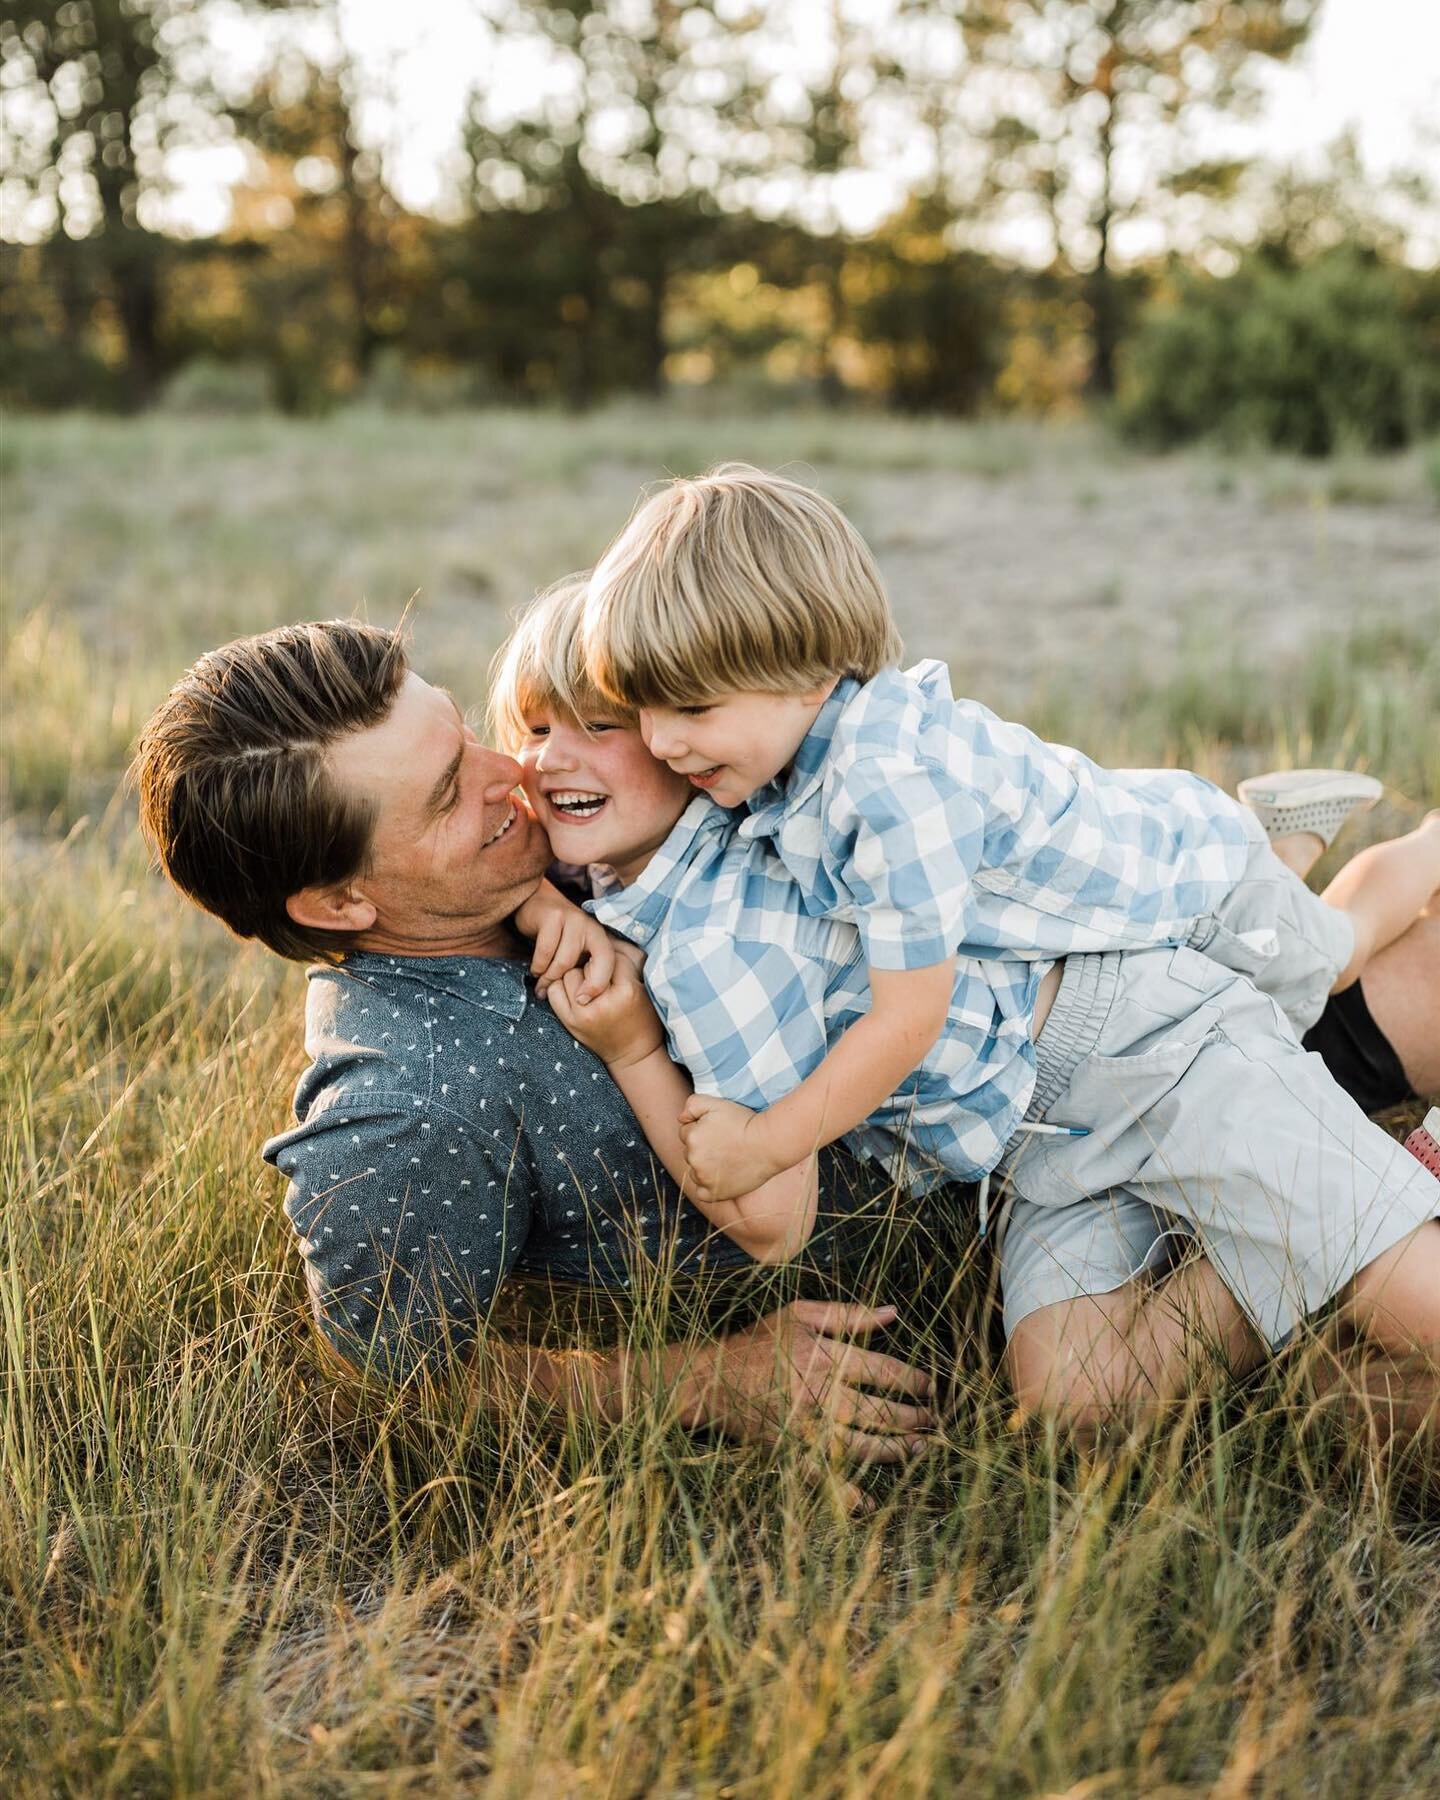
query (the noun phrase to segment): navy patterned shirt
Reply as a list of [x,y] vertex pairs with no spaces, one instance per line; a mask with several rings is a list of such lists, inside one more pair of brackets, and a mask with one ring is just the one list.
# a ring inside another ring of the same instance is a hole
[[[422,1362],[437,1367],[474,1341],[503,1279],[513,1273],[556,1276],[614,1289],[629,1286],[637,1256],[681,1269],[754,1268],[751,1258],[682,1197],[651,1151],[630,1108],[599,1059],[577,1042],[534,994],[524,962],[501,958],[357,955],[309,971],[305,1045],[312,1060],[295,1092],[297,1126],[266,1143],[263,1156],[290,1180],[284,1208],[298,1235],[317,1318],[334,1347],[351,1362],[401,1377]],[[821,1165],[826,1188],[859,1197],[867,1183],[840,1155]]]

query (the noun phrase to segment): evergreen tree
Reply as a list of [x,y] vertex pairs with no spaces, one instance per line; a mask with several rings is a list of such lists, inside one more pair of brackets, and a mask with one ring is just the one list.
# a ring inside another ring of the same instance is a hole
[[964,0],[936,0],[959,23],[976,70],[985,76],[991,161],[986,180],[990,207],[1014,198],[1048,228],[1055,258],[1090,273],[1085,286],[1093,323],[1093,385],[1102,395],[1113,392],[1115,351],[1122,327],[1114,241],[1116,227],[1131,217],[1159,214],[1174,193],[1225,190],[1237,171],[1206,142],[1218,119],[1250,110],[1260,97],[1256,78],[1261,65],[1293,57],[1311,31],[1320,0]]

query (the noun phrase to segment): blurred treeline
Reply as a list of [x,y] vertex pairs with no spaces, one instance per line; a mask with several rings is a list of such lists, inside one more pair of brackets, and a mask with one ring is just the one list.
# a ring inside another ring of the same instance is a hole
[[[803,0],[746,9],[740,0],[474,0],[482,45],[441,202],[423,213],[400,204],[394,176],[406,126],[385,66],[358,40],[343,0],[54,0],[10,6],[0,26],[4,102],[3,397],[20,406],[326,409],[347,399],[409,407],[554,400],[579,408],[612,395],[681,386],[753,400],[862,398],[912,411],[1062,410],[1099,396],[1132,431],[1164,443],[1216,431],[1319,454],[1343,443],[1396,446],[1440,424],[1440,277],[1406,265],[1404,220],[1430,201],[1416,178],[1377,197],[1344,144],[1306,181],[1214,151],[1259,103],[1261,73],[1304,45],[1320,0],[891,0],[888,5]],[[199,237],[177,209],[174,169],[225,146],[243,157],[224,228]],[[884,179],[898,201],[879,225],[854,228],[866,180]]]

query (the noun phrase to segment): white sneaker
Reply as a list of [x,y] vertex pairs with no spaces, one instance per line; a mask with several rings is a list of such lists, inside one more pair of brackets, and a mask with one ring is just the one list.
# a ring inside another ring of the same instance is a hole
[[1352,813],[1373,806],[1383,792],[1383,784],[1374,777],[1345,770],[1304,769],[1275,772],[1249,778],[1238,784],[1238,798],[1258,816],[1270,839],[1304,831],[1318,836],[1327,848]]

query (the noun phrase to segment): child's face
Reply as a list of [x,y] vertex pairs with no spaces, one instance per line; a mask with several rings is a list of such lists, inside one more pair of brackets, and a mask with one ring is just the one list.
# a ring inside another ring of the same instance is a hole
[[585,721],[585,728],[551,709],[535,708],[526,712],[527,738],[518,753],[525,792],[558,860],[579,864],[598,862],[612,865],[623,882],[633,881],[666,837],[694,795],[688,783],[648,753],[638,730],[601,716]]
[[796,694],[744,691],[720,695],[712,700],[691,706],[641,708],[639,715],[639,731],[652,754],[724,807],[739,806],[789,765],[836,681],[832,679],[819,688]]

